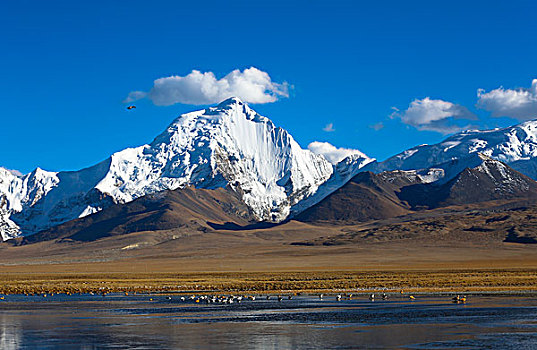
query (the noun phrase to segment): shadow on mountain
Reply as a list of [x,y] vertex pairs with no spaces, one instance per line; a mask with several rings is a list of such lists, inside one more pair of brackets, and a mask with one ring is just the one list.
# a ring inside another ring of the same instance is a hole
[[397,193],[401,187],[413,184],[414,180],[406,177],[404,172],[395,172],[376,174],[368,171],[359,173],[343,186],[315,205],[307,209],[295,217],[296,220],[306,222],[314,222],[318,221],[329,222],[342,222],[351,223],[382,219],[406,214],[410,208],[397,197]]
[[288,220],[278,223],[262,222],[250,224],[242,226],[237,224],[233,222],[226,222],[222,224],[211,222],[206,222],[212,229],[217,230],[243,231],[261,229],[265,229],[274,227],[282,224],[289,221]]
[[28,244],[43,241],[57,240],[66,241],[70,240],[84,242],[93,241],[106,237],[115,236],[138,232],[173,230],[180,230],[192,232],[206,232],[214,229],[208,224],[232,227],[246,228],[254,223],[253,216],[249,208],[243,203],[235,192],[229,189],[220,188],[211,190],[188,187],[173,191],[165,191],[142,197],[134,201],[124,204],[116,204],[97,213],[65,223],[23,238],[18,244]]
[[466,168],[452,179],[443,184],[432,183],[411,185],[401,188],[398,196],[402,201],[406,201],[413,209],[429,209],[453,205],[469,204],[497,200],[507,200],[521,198],[530,198],[537,199],[537,183],[532,179],[514,170],[501,162],[486,158],[480,166],[473,168]]
[[508,232],[507,236],[504,240],[504,242],[513,243],[532,244],[536,244],[537,242],[535,235],[530,235],[526,233],[522,232],[518,232],[520,231],[515,227],[512,227]]
[[467,167],[446,181],[439,180],[431,183],[424,182],[420,176],[414,171],[388,171],[377,174],[367,171],[358,174],[343,186],[329,195],[318,203],[297,215],[295,219],[306,222],[326,222],[350,224],[397,217],[426,210],[496,201],[527,200],[531,202],[537,202],[537,182],[530,178],[512,169],[503,163],[481,155],[479,165],[473,158],[471,164],[478,164],[472,168]]

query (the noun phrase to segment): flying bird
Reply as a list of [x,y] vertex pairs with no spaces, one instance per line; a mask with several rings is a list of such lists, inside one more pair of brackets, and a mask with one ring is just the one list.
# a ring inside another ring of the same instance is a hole
[[134,109],[137,107],[133,105],[131,105],[126,108],[129,110]]

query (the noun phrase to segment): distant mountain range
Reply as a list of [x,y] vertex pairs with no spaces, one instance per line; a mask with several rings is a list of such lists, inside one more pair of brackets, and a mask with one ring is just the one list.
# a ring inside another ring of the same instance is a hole
[[428,168],[457,159],[464,159],[470,154],[481,153],[492,158],[503,162],[518,171],[532,178],[537,180],[537,120],[532,120],[511,127],[488,130],[470,130],[455,134],[437,144],[416,146],[398,154],[380,163],[376,162],[369,164],[368,169],[377,172],[389,170],[408,170]]
[[467,131],[451,136],[439,144],[416,146],[380,163],[358,152],[333,165],[325,158],[300,147],[288,132],[276,126],[268,119],[258,114],[237,98],[231,98],[216,106],[182,115],[149,144],[117,152],[99,164],[75,172],[49,172],[39,168],[23,176],[0,167],[0,231],[3,240],[25,235],[27,241],[73,237],[84,240],[90,237],[183,227],[209,230],[215,225],[249,225],[260,221],[277,223],[292,218],[305,221],[359,222],[402,215],[413,211],[495,200],[530,199],[537,198],[537,121],[530,121],[508,128],[485,131]]
[[442,177],[434,182],[431,173],[443,174],[443,169],[430,169],[423,173],[413,170],[403,170],[387,171],[376,174],[369,171],[361,172],[340,188],[329,195],[321,201],[296,216],[297,220],[308,222],[320,221],[354,223],[388,218],[407,214],[414,211],[500,200],[524,199],[537,201],[537,182],[513,169],[501,162],[480,154],[467,156],[462,162],[455,159],[452,163],[455,168],[460,167],[459,163],[469,165],[452,177]]

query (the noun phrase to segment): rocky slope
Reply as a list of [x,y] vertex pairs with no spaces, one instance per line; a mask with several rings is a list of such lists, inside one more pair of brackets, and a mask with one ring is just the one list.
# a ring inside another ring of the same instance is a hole
[[[456,205],[464,205],[490,201],[521,199],[537,202],[537,182],[513,169],[501,162],[478,153],[462,159],[440,164],[441,168],[432,168],[424,170],[388,171],[377,174],[370,172],[361,172],[340,188],[315,205],[296,216],[297,220],[308,222],[321,221],[354,223],[388,218],[411,213],[416,210],[431,209]],[[455,170],[460,171],[455,175],[451,175]],[[473,167],[463,167],[471,163]]]
[[436,182],[403,187],[398,196],[402,200],[407,202],[413,208],[435,208],[453,205],[462,205],[497,200],[528,199],[537,200],[537,182],[530,178],[520,173],[503,163],[483,155],[479,154],[480,164],[470,168],[466,168],[447,182]]
[[222,188],[209,190],[187,187],[173,191],[167,190],[144,196],[128,203],[113,205],[97,213],[66,222],[35,234],[17,239],[19,244],[25,244],[53,240],[93,241],[101,238],[137,232],[174,230],[176,233],[180,231],[184,233],[212,230],[212,226],[220,226],[232,224],[238,226],[245,226],[255,221],[254,215],[233,190]]
[[401,187],[416,184],[422,183],[419,177],[413,172],[394,171],[377,174],[370,172],[362,172],[355,176],[342,187],[332,193],[315,205],[298,214],[294,219],[305,222],[323,221],[328,222],[345,222],[350,223],[394,217],[409,212],[410,207],[399,200],[397,193]]

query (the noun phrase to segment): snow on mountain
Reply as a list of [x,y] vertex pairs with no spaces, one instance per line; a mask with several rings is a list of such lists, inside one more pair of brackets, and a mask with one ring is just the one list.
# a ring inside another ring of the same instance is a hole
[[436,165],[449,162],[456,159],[464,159],[470,154],[481,153],[499,161],[506,163],[514,169],[532,178],[537,180],[537,120],[532,120],[510,127],[483,131],[471,130],[456,134],[437,144],[431,145],[422,145],[409,149],[382,162],[369,164],[364,170],[379,172],[390,170],[408,170],[429,168]]
[[431,183],[439,181],[445,177],[445,170],[441,168],[428,168],[430,169],[408,170],[400,170],[388,171],[378,174],[380,178],[390,183],[401,181],[401,179],[405,180],[411,183]]
[[[483,155],[481,155],[482,162],[478,167],[473,168],[474,172],[472,175],[476,173],[480,173],[486,176],[492,184],[495,194],[504,198],[506,195],[517,194],[521,192],[528,191],[530,187],[537,188],[537,185],[530,179],[516,172],[514,172],[512,168],[499,161],[493,159]],[[473,169],[469,169],[470,172]]]
[[276,126],[268,119],[258,114],[237,98],[231,98],[214,107],[182,115],[150,144],[117,152],[106,160],[92,167],[72,172],[49,172],[39,169],[21,177],[5,169],[0,169],[0,232],[4,240],[22,234],[31,234],[69,220],[96,212],[115,203],[128,202],[145,195],[167,189],[173,190],[188,185],[203,188],[215,188],[229,186],[240,194],[243,200],[252,210],[259,220],[282,221],[289,215],[291,206],[316,193],[319,186],[332,176],[334,168],[324,157],[301,148],[288,132]]
[[97,212],[114,204],[128,202],[145,195],[168,189],[172,190],[191,185],[198,188],[218,188],[227,186],[237,192],[259,220],[279,222],[314,205],[346,183],[360,171],[378,172],[400,170],[410,171],[407,176],[416,177],[423,183],[445,183],[467,168],[474,168],[483,162],[481,154],[505,163],[533,179],[537,179],[537,121],[529,121],[512,127],[483,131],[467,131],[456,134],[435,145],[421,145],[405,151],[380,163],[356,150],[340,149],[324,143],[313,143],[314,152],[301,148],[291,135],[251,109],[239,99],[231,98],[214,107],[185,114],[173,121],[166,130],[149,144],[117,152],[107,159],[89,168],[71,172],[49,172],[38,168],[31,173],[24,175],[0,167],[0,233],[3,240],[22,234],[28,235],[70,220]]
[[[501,162],[479,153],[470,155],[463,161],[456,160],[441,165],[445,168],[433,168],[421,170],[401,170],[387,171],[376,174],[369,171],[359,173],[341,187],[332,192],[322,200],[296,215],[295,219],[306,222],[353,223],[384,219],[407,214],[417,211],[455,205],[465,205],[495,200],[503,200],[521,199],[534,201],[537,197],[537,182],[518,172]],[[457,173],[446,182],[444,177],[450,177],[452,173]]]
[[287,131],[277,127],[268,119],[258,114],[238,99],[233,98],[223,102],[216,107],[186,114],[176,120],[150,144],[116,153],[112,156],[109,171],[95,188],[125,202],[146,194],[166,189],[175,189],[188,184],[203,188],[215,188],[229,185],[241,193],[245,202],[261,220],[280,221],[287,217],[291,205],[316,191],[318,186],[329,178],[332,173],[332,167],[326,159],[300,147]]
[[38,168],[31,173],[23,176],[4,168],[0,168],[0,233],[3,240],[18,235],[20,228],[10,217],[12,213],[21,211],[24,207],[34,205],[50,192],[51,189],[57,185],[58,181],[56,173],[48,172]]
[[[512,127],[482,131],[467,131],[456,134],[437,144],[431,145],[421,145],[402,152],[382,162],[378,162],[373,159],[356,157],[359,161],[350,157],[345,159],[336,165],[334,173],[330,179],[322,185],[316,193],[293,206],[292,211],[293,216],[318,203],[343,185],[359,172],[371,171],[377,173],[399,170],[404,170],[406,176],[419,179],[419,182],[440,185],[455,177],[468,168],[474,169],[475,173],[490,168],[500,169],[506,165],[499,162],[504,162],[514,169],[532,178],[537,180],[537,121],[529,121]],[[504,172],[506,176],[502,179],[500,170],[493,172],[498,186],[497,192],[505,188],[512,188],[509,172]],[[485,161],[488,157],[492,158]]]

